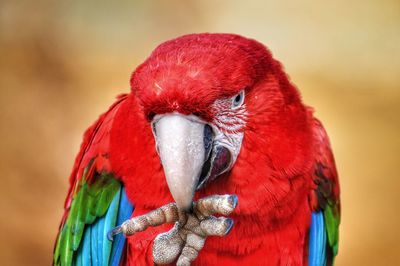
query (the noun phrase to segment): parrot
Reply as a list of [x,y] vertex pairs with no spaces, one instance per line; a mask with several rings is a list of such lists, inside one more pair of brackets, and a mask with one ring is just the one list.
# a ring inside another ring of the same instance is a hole
[[159,264],[198,265],[332,265],[338,252],[340,213],[340,191],[336,167],[328,136],[322,124],[314,115],[314,109],[304,104],[299,91],[267,47],[258,41],[235,34],[215,33],[198,33],[181,36],[160,44],[143,63],[136,68],[130,79],[130,92],[119,96],[111,106],[85,133],[69,179],[69,186],[53,255],[53,265],[154,265]]

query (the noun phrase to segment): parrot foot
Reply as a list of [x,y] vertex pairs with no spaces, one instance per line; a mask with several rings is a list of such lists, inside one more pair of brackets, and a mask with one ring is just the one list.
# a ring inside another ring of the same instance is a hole
[[191,213],[184,212],[178,209],[175,203],[168,204],[161,207],[148,213],[131,219],[126,221],[121,225],[111,230],[108,234],[110,241],[117,234],[122,233],[127,236],[146,230],[150,226],[158,226],[167,223],[175,223],[174,227],[167,232],[160,234],[155,238],[153,246],[153,259],[156,264],[168,264],[177,260],[177,266],[186,266],[196,259],[199,253],[204,246],[207,236],[224,236],[228,234],[233,226],[233,220],[222,216],[218,217],[212,216],[215,214],[227,216],[231,214],[238,204],[238,199],[236,195],[213,195],[201,199],[193,203],[193,209]]

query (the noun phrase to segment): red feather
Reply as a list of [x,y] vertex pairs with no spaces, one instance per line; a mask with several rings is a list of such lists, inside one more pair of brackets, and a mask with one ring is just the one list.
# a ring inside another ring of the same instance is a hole
[[[316,150],[315,159],[318,165],[315,173],[314,173],[312,181],[313,181],[312,185],[316,192],[311,194],[311,205],[314,210],[321,208],[321,201],[325,201],[330,200],[338,204],[340,209],[339,201],[339,197],[340,191],[337,172],[334,159],[330,145],[330,142],[327,134],[323,126],[319,120],[315,119],[314,122],[314,136],[316,140],[316,144],[315,146]],[[317,189],[321,190],[319,192],[323,194],[324,199],[318,198]]]
[[81,145],[80,150],[77,156],[69,179],[70,185],[65,202],[64,207],[65,211],[60,225],[60,229],[63,225],[68,215],[72,199],[74,193],[76,193],[75,188],[80,179],[83,175],[84,168],[89,164],[89,161],[94,160],[86,176],[89,182],[95,171],[102,172],[99,170],[110,170],[109,159],[108,161],[109,141],[109,136],[112,128],[112,124],[115,115],[121,103],[126,99],[127,95],[121,95],[113,105],[109,109],[106,113],[102,114],[94,124],[89,128],[88,128],[84,134],[83,141]]

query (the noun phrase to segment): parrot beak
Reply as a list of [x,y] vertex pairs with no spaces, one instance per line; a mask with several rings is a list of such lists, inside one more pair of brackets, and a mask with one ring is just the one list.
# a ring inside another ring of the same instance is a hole
[[193,198],[195,191],[203,186],[209,180],[228,169],[231,163],[231,157],[228,149],[221,146],[213,145],[214,135],[211,126],[203,122],[197,117],[193,115],[186,116],[178,113],[172,113],[168,114],[158,115],[154,118],[152,125],[158,151],[164,171],[169,189],[178,207],[185,211],[189,211],[192,206]]

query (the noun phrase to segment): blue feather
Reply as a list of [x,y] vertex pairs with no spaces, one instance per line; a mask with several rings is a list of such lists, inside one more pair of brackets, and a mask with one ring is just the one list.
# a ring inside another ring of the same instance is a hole
[[90,252],[91,244],[91,232],[90,228],[87,228],[84,233],[80,247],[78,251],[76,262],[76,266],[82,266],[91,265],[91,250]]
[[326,231],[324,217],[323,213],[320,211],[318,212],[314,212],[312,213],[310,230],[309,235],[309,259],[308,257],[309,266],[324,266],[326,263]]
[[112,242],[107,239],[107,233],[116,226],[122,224],[125,220],[129,219],[133,212],[134,207],[128,200],[125,189],[122,186],[114,196],[106,213],[103,217],[99,217],[93,224],[87,225],[85,227],[81,243],[75,257],[73,265],[79,266],[94,265],[92,266],[108,265],[119,266],[124,248],[126,239],[122,234],[116,236]]
[[[81,246],[80,246],[77,252],[75,262],[75,266],[83,266],[83,258],[82,254],[83,250],[82,251],[83,247],[82,249],[83,246]],[[84,239],[82,239],[81,245],[83,244],[83,241]],[[85,233],[83,237],[84,238],[85,237]]]
[[99,258],[97,252],[98,241],[97,240],[97,230],[98,222],[96,221],[93,225],[89,226],[89,227],[91,231],[91,254],[93,266],[98,266],[99,264]]
[[326,265],[326,260],[327,258],[326,253],[327,237],[328,237],[326,232],[325,219],[323,215],[322,217],[322,225],[323,229],[321,230],[322,232],[322,261],[322,265]]
[[322,241],[323,235],[321,232],[323,227],[322,226],[323,220],[321,224],[321,217],[324,217],[320,215],[317,215],[316,224],[317,233],[316,240],[317,245],[316,256],[317,260],[316,261],[316,265],[321,265],[322,261],[322,256],[321,258],[322,252],[322,251],[321,247],[323,242]]
[[91,250],[91,240],[90,242],[91,236],[91,230],[87,230],[85,237],[82,255],[83,259],[82,261],[84,266],[88,265],[90,266],[92,265],[91,261],[91,253],[90,248]]
[[[121,195],[120,203],[118,212],[118,216],[116,225],[121,225],[125,220],[129,219],[133,212],[134,208],[134,207],[129,201],[126,194],[125,188],[123,188]],[[113,244],[110,261],[109,265],[115,266],[119,266],[126,239],[124,238],[126,237],[121,234],[120,234],[114,237],[114,239]]]
[[105,222],[105,217],[107,216],[102,216],[97,222],[97,239],[98,243],[97,248],[97,254],[100,264],[103,265],[103,260],[102,262],[103,256],[103,246],[104,238],[103,238]]
[[316,237],[317,233],[316,224],[316,215],[313,213],[312,213],[310,230],[309,235],[309,253],[308,262],[309,266],[311,266],[315,265],[316,255],[316,242],[317,244]]
[[109,265],[109,261],[112,247],[112,242],[108,241],[107,237],[107,233],[116,225],[119,203],[120,200],[121,188],[114,197],[112,201],[104,218],[104,224],[102,236],[102,260],[103,264],[108,265]]

